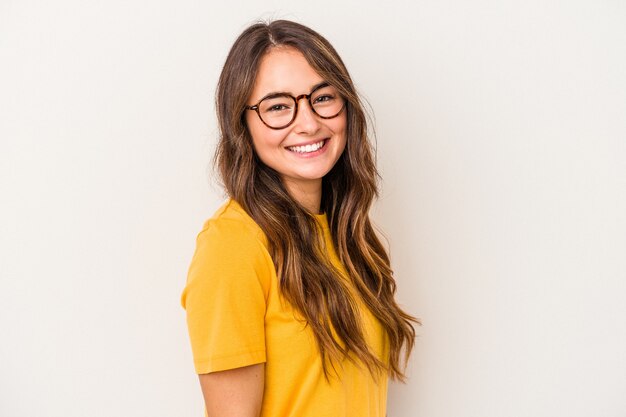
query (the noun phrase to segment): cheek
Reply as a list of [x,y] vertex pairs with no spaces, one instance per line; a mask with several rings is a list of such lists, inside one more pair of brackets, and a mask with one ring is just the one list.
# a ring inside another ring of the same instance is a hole
[[345,114],[345,112],[343,112],[343,114],[336,118],[336,122],[332,127],[333,130],[335,134],[339,135],[344,146],[347,140],[347,118]]
[[258,156],[265,162],[264,158],[269,155],[274,151],[279,150],[284,136],[281,132],[271,130],[262,125],[260,121],[257,123],[253,120],[248,122],[248,130],[252,139],[254,149]]

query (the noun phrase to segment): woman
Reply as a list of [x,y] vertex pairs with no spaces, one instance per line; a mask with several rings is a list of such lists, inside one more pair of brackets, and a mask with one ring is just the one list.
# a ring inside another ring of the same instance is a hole
[[282,20],[249,26],[236,40],[223,67],[216,95],[217,111],[221,135],[215,160],[230,199],[205,224],[197,239],[197,244],[183,295],[195,364],[209,416],[318,417],[383,417],[386,413],[387,377],[403,380],[403,369],[414,342],[413,318],[402,311],[394,301],[395,285],[387,253],[373,230],[368,213],[377,191],[377,174],[367,134],[365,115],[346,67],[330,43],[308,27]]

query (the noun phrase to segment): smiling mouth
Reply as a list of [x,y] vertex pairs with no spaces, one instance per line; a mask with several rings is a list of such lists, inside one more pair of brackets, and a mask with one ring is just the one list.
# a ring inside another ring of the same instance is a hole
[[327,138],[316,143],[300,146],[295,146],[287,147],[285,148],[289,150],[300,154],[305,154],[314,152],[320,149],[325,145],[328,140]]

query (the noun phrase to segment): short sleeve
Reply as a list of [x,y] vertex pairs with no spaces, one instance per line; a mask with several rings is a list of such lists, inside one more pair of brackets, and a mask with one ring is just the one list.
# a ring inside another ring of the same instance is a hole
[[233,220],[217,218],[207,221],[204,228],[197,236],[196,247],[188,272],[187,283],[181,298],[181,304],[186,309],[187,322],[196,372],[201,374],[251,365],[266,362],[265,339],[265,327],[264,323],[270,275],[268,263],[269,256],[265,248],[252,230],[241,223]]

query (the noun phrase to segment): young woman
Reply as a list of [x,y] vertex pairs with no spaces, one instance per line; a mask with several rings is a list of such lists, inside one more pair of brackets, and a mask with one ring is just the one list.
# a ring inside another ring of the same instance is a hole
[[181,301],[186,310],[195,367],[199,377],[209,417],[249,416],[254,417],[385,417],[388,377],[403,380],[403,369],[414,342],[416,320],[401,310],[394,300],[395,286],[388,255],[373,229],[368,213],[377,192],[377,174],[367,133],[366,117],[345,65],[328,41],[311,29],[293,22],[281,20],[249,27],[236,39],[223,68],[215,97],[221,135],[215,159],[229,200],[206,222],[199,236]]

